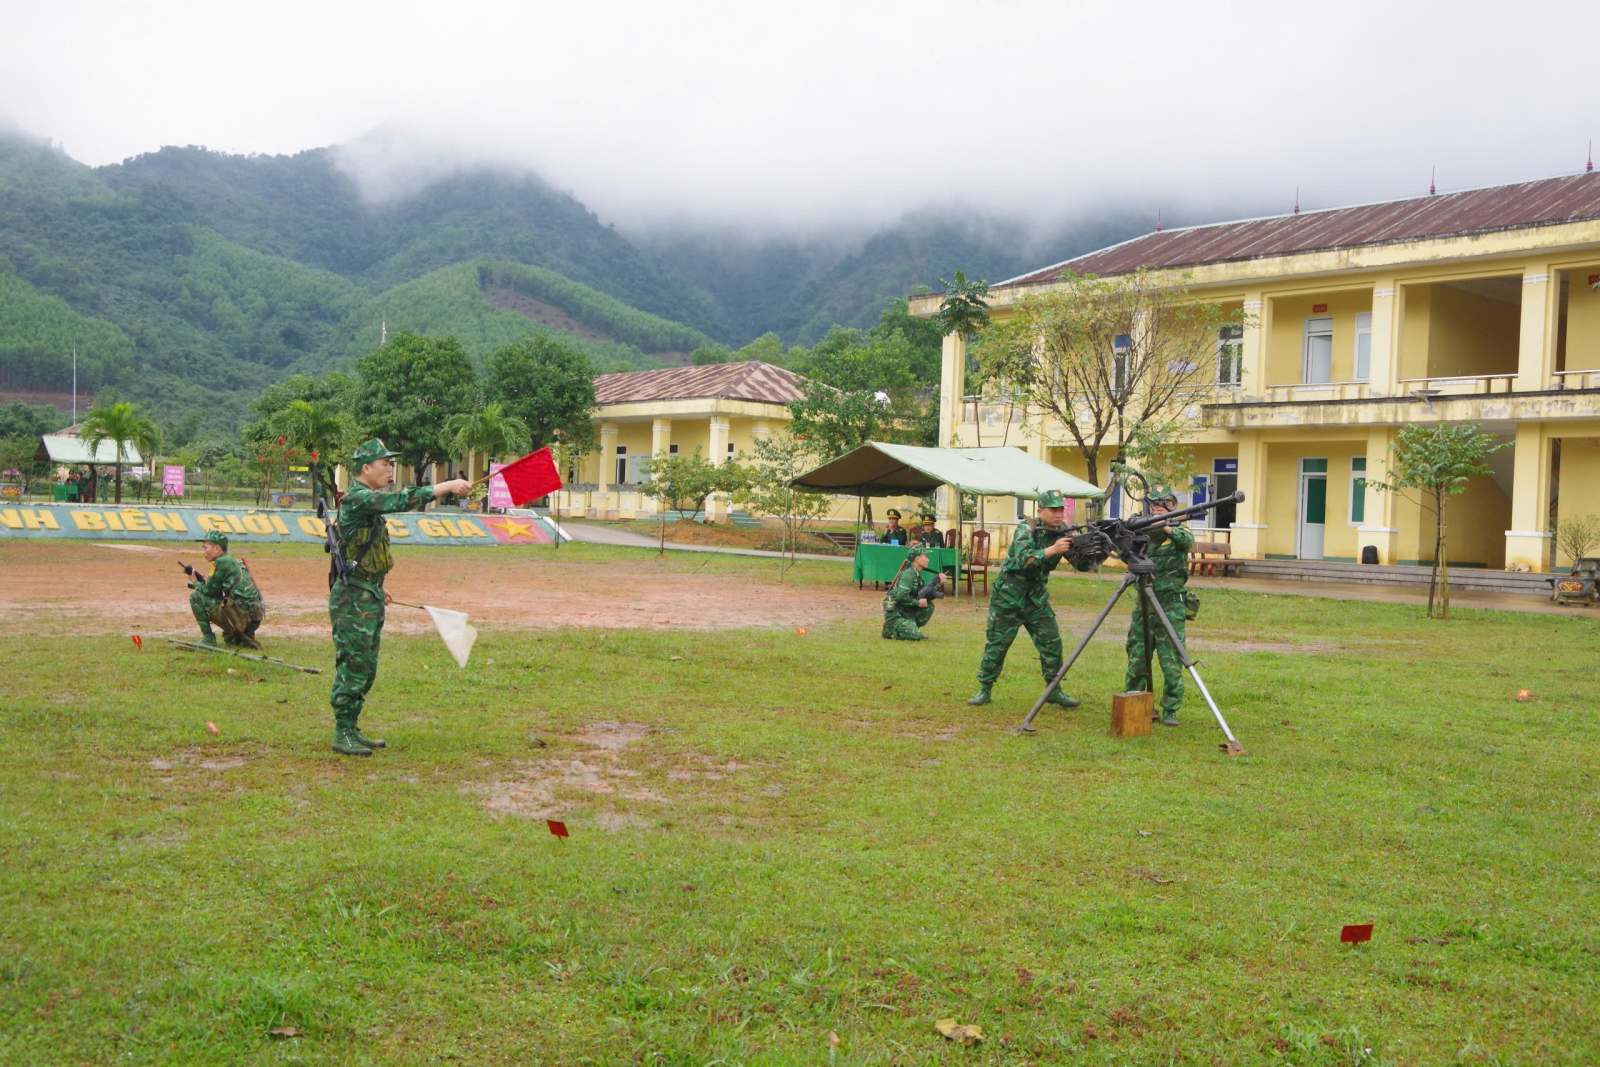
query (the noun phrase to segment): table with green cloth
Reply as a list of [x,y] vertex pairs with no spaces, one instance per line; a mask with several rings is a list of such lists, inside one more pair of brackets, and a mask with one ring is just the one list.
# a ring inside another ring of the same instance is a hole
[[[865,580],[885,583],[893,581],[908,555],[908,547],[889,544],[861,543],[856,547],[852,577],[858,581],[858,589]],[[929,567],[936,571],[950,571],[960,566],[960,554],[956,548],[928,548]]]

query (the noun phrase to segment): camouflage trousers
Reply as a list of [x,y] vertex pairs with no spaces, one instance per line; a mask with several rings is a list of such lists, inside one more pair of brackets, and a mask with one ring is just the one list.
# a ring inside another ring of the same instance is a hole
[[[1176,714],[1182,704],[1184,693],[1184,668],[1178,653],[1160,620],[1152,614],[1149,619],[1150,638],[1160,662],[1163,676],[1163,688],[1159,705],[1162,712]],[[1141,601],[1136,604],[1127,636],[1126,649],[1128,658],[1125,682],[1126,691],[1153,691],[1145,639],[1145,613],[1149,605]],[[1185,639],[1185,612],[1180,590],[1169,593],[1158,592],[1157,596],[1180,639]]]
[[222,629],[225,644],[247,646],[256,645],[255,634],[265,616],[264,600],[253,603],[226,598],[208,596],[198,589],[191,592],[189,603],[194,617],[203,635],[211,635],[213,624]]
[[920,629],[928,624],[934,613],[934,605],[930,603],[927,607],[915,609],[909,611],[902,609],[890,602],[884,604],[884,620],[881,636],[886,639],[905,640],[923,640]]
[[978,673],[979,685],[991,686],[999,677],[1008,651],[1020,628],[1026,628],[1038,652],[1042,674],[1046,681],[1052,680],[1063,664],[1063,648],[1056,618],[1048,600],[1025,600],[1010,593],[1001,582],[996,582],[987,621],[985,645]]
[[329,595],[329,609],[336,655],[335,675],[330,697],[336,725],[355,727],[367,694],[375,681],[381,635],[385,619],[384,593],[381,587],[357,580],[336,584]]

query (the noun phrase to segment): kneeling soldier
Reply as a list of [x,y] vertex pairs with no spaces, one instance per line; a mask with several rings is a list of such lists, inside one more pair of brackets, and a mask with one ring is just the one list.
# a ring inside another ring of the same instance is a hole
[[881,636],[887,639],[906,640],[922,640],[921,627],[926,626],[933,616],[934,606],[931,601],[943,595],[938,589],[943,576],[927,572],[928,560],[926,548],[913,548],[908,561],[910,565],[904,567],[891,585],[883,603],[884,622]]
[[192,567],[189,572],[197,579],[191,583],[190,607],[201,630],[201,643],[214,648],[217,644],[212,623],[222,628],[225,644],[256,649],[262,648],[255,635],[265,616],[264,600],[247,567],[239,560],[228,553],[229,540],[226,534],[213,530],[200,540],[204,557],[214,567],[211,575],[203,580]]
[[392,479],[395,455],[376,437],[357,447],[349,464],[355,475],[339,506],[335,525],[346,573],[330,573],[329,609],[336,654],[336,669],[330,697],[335,720],[334,750],[346,755],[371,756],[373,748],[384,748],[386,742],[363,735],[356,724],[375,678],[381,634],[385,619],[384,578],[393,565],[385,514],[420,509],[437,498],[451,493],[462,495],[470,491],[471,483],[461,479],[385,492]]

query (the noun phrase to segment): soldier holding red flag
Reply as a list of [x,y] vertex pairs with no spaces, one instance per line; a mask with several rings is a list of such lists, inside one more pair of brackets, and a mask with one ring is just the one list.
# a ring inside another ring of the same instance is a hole
[[330,698],[335,720],[334,750],[346,755],[370,756],[373,749],[385,747],[385,741],[365,736],[357,723],[366,696],[375,679],[380,638],[385,619],[384,578],[393,565],[385,514],[419,509],[447,494],[465,494],[471,483],[459,478],[437,484],[387,491],[393,477],[395,455],[376,437],[360,445],[351,457],[354,480],[339,504],[335,531],[340,552],[334,558],[329,604],[336,654],[336,670]]

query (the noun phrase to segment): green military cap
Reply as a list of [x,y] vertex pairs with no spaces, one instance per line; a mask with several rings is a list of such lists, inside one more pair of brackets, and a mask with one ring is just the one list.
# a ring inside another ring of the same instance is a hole
[[1046,490],[1038,497],[1038,506],[1052,508],[1061,507],[1065,507],[1065,501],[1060,491],[1056,490]]
[[1178,500],[1177,494],[1165,486],[1156,486],[1150,490],[1147,499],[1149,503],[1165,505],[1170,508],[1177,506]]
[[218,545],[225,551],[229,548],[229,537],[224,533],[217,530],[210,530],[203,538],[197,539],[197,543],[210,543]]
[[380,459],[396,457],[398,453],[389,450],[380,438],[372,438],[357,447],[351,457],[353,467],[358,470],[365,465]]
[[935,516],[930,513],[924,513],[921,517],[922,521],[927,522],[935,522]]
[[903,518],[901,512],[897,509],[890,508],[886,512],[886,517],[897,519]]

